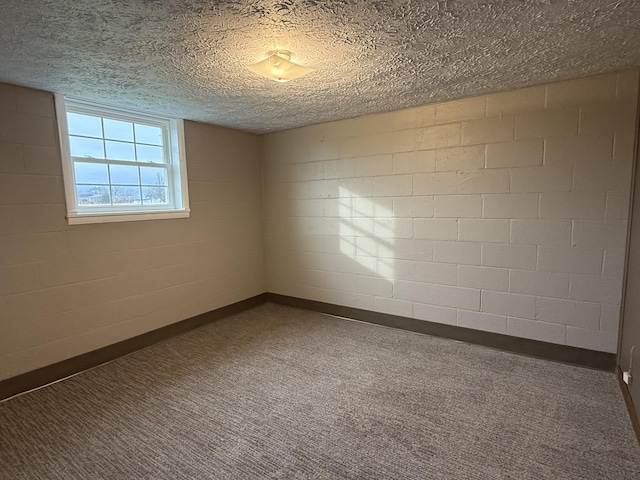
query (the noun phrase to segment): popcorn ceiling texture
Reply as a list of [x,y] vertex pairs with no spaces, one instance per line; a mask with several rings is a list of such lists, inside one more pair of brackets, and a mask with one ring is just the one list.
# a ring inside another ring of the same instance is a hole
[[[392,1],[322,1],[310,0],[242,1],[150,0],[135,2],[48,0],[29,1],[3,0],[0,18],[0,81],[143,109],[260,133],[454,99],[632,67],[640,65],[640,2],[614,2],[601,0],[569,1]],[[316,69],[311,75],[283,85],[256,76],[244,67],[260,60],[272,49],[288,49],[294,53],[293,60]]]

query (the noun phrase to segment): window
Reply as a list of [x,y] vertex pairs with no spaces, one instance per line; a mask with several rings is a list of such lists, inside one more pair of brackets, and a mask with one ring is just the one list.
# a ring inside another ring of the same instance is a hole
[[182,119],[174,119],[110,107],[56,95],[56,106],[60,135],[67,206],[68,224],[94,223],[188,217],[189,213],[183,127]]

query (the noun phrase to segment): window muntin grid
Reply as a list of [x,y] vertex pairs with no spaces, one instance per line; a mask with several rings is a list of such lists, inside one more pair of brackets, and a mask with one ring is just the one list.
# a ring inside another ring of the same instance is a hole
[[67,121],[70,153],[73,166],[77,210],[128,209],[170,208],[173,204],[171,165],[170,160],[168,126],[166,122],[135,119],[89,111],[86,107],[77,108],[67,106]]

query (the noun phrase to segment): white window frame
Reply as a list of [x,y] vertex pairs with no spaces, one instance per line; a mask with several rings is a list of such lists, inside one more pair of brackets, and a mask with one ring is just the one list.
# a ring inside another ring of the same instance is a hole
[[[56,94],[55,99],[56,112],[62,160],[63,176],[67,208],[67,220],[69,225],[181,218],[188,218],[190,215],[183,120],[126,109],[116,108],[93,102]],[[67,111],[107,117],[113,119],[154,125],[163,128],[163,144],[166,160],[166,164],[135,162],[140,166],[163,167],[167,169],[168,189],[168,201],[166,205],[112,205],[84,207],[78,203],[74,170],[74,161],[82,162],[132,165],[132,162],[78,157],[71,158],[67,120]]]

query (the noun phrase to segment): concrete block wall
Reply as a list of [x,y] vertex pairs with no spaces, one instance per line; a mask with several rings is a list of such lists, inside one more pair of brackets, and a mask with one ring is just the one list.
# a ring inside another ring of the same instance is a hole
[[68,226],[65,219],[65,202],[52,94],[0,83],[0,380],[78,355],[104,346],[264,292],[265,288],[261,199],[261,169],[259,157],[259,136],[185,121],[187,163],[192,216],[184,219]]
[[263,143],[268,291],[276,293],[600,351],[615,352],[617,344],[638,89],[638,71],[627,71],[325,124],[266,135]]

